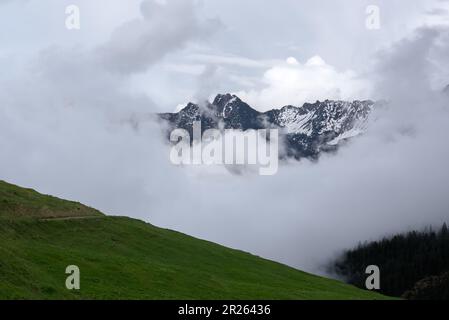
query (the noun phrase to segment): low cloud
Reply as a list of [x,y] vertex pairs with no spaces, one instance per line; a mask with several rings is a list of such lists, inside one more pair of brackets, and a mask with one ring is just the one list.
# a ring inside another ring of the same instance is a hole
[[[430,79],[436,74],[430,57],[442,57],[440,53],[446,49],[441,43],[449,31],[437,29],[419,29],[412,35],[379,54],[376,68],[371,74],[376,76],[372,83],[375,94],[389,100],[387,107],[377,107],[367,133],[342,147],[336,155],[324,155],[317,164],[306,161],[281,165],[277,176],[261,177],[255,175],[233,176],[214,168],[186,168],[173,189],[177,200],[151,210],[149,221],[233,247],[242,249],[313,272],[324,272],[319,268],[343,249],[354,246],[359,242],[430,224],[440,224],[449,218],[449,201],[446,194],[449,184],[449,173],[446,169],[449,152],[448,132],[449,118],[448,99],[438,90],[433,90]],[[445,65],[445,60],[441,60],[441,66]]]

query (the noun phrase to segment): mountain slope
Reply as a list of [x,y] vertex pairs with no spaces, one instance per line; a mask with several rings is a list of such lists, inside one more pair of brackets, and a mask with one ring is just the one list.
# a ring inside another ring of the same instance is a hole
[[[28,219],[21,210],[21,219],[15,219],[13,213],[0,217],[0,299],[210,299],[383,299],[387,297],[358,289],[340,282],[311,275],[271,261],[172,231],[161,229],[137,220],[121,217],[99,216],[95,219],[36,219],[33,211]],[[65,268],[69,265],[78,265],[81,275],[81,291],[70,291],[65,288]],[[3,191],[0,195],[0,202],[9,200],[7,189],[22,190],[17,187],[0,182]],[[56,212],[62,212],[67,203],[60,199],[61,208],[54,208]],[[31,199],[22,199],[29,203],[35,201]]]
[[294,157],[298,159],[304,157],[317,158],[322,151],[333,151],[343,141],[363,133],[366,129],[368,118],[374,105],[373,101],[355,101],[351,102],[326,100],[322,102],[318,101],[312,104],[307,103],[300,107],[286,106],[280,109],[275,109],[262,113],[254,109],[234,95],[227,94],[217,95],[212,103],[207,102],[202,105],[190,103],[183,109],[177,113],[171,113],[159,114],[160,118],[168,122],[170,131],[175,128],[181,128],[187,130],[192,138],[192,126],[194,121],[200,121],[202,125],[202,131],[213,128],[238,129],[242,131],[274,128],[279,129],[282,140],[286,142],[286,154],[282,154],[281,157]]
[[62,200],[55,197],[40,194],[34,190],[22,188],[14,185],[12,185],[0,180],[0,217],[12,217],[16,218],[23,217],[48,218],[57,217],[61,218],[66,217],[103,216],[103,214],[97,210],[90,208],[79,203],[65,200]]

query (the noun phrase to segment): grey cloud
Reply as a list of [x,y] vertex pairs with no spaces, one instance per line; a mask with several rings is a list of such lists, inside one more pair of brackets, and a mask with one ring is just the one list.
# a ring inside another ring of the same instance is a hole
[[448,14],[449,12],[447,9],[441,8],[436,8],[432,9],[426,12],[428,13],[426,14],[439,16],[444,16]]
[[182,48],[188,42],[208,36],[217,30],[221,25],[218,19],[201,19],[196,15],[197,5],[193,0],[171,0],[163,3],[153,0],[146,0],[141,5],[142,18],[127,22],[116,30],[108,43],[100,48],[99,52],[109,69],[125,74],[145,71],[148,67],[171,51]]

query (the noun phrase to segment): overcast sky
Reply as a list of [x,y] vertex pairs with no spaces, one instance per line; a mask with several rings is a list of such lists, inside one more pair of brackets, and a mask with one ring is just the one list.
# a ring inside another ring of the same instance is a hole
[[[11,66],[11,61],[33,56],[51,46],[88,51],[107,46],[106,53],[100,60],[128,73],[126,81],[128,89],[146,94],[156,104],[152,107],[171,111],[179,104],[211,96],[219,92],[236,92],[260,109],[265,109],[275,104],[279,107],[287,103],[300,105],[303,101],[324,98],[369,98],[370,86],[362,78],[371,67],[374,53],[407,35],[417,26],[446,22],[449,3],[443,0],[418,0],[410,2],[401,0],[305,1],[291,0],[269,1],[248,0],[206,1],[168,1],[168,5],[157,5],[165,1],[147,1],[142,5],[140,0],[81,0],[77,1],[59,0],[29,0],[3,1],[0,12],[1,30],[0,64],[3,69]],[[69,31],[65,27],[66,5],[75,4],[80,7],[81,29]],[[367,8],[371,4],[379,7],[380,30],[366,29]],[[321,65],[309,66],[306,62],[315,56],[320,56]],[[131,60],[135,65],[124,71],[123,64],[129,64]],[[279,83],[278,79],[289,79],[289,86]],[[290,56],[290,63],[287,67],[285,62]]]
[[[448,1],[438,0],[350,0],[281,0],[271,1],[249,0],[196,1],[186,0],[149,1],[115,0],[0,0],[0,179],[37,189],[42,192],[83,202],[111,214],[129,215],[165,227],[241,249],[314,272],[334,254],[359,242],[392,233],[448,220],[449,158],[449,129],[448,100],[439,93],[449,82],[449,58]],[[149,112],[173,110],[187,101],[205,99],[219,92],[234,92],[260,110],[319,99],[388,99],[390,108],[381,110],[365,135],[352,141],[333,155],[324,156],[318,163],[306,162],[283,164],[277,175],[264,178],[250,174],[237,176],[221,168],[175,168],[169,162],[169,152],[157,127],[142,121]],[[80,30],[67,30],[65,7],[76,3],[80,10]],[[366,27],[368,5],[379,6],[380,29],[372,30]]]

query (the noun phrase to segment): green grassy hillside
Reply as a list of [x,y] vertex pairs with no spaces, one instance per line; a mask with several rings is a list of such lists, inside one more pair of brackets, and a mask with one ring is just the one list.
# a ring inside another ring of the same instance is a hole
[[[128,218],[103,216],[96,211],[78,204],[40,195],[35,192],[0,182],[0,299],[221,299],[382,299],[386,297],[335,281],[315,276],[242,252],[190,237],[180,233],[155,227],[140,221]],[[81,288],[78,292],[65,289],[65,268],[69,265],[77,265],[81,272]],[[92,218],[66,218],[80,212]],[[64,219],[48,219],[48,217],[61,217]],[[16,214],[21,218],[14,218]]]
[[73,217],[96,216],[102,216],[103,214],[96,210],[85,206],[79,203],[60,199],[50,196],[40,194],[34,190],[22,188],[5,182],[0,180],[0,217],[11,217],[15,219],[23,217],[48,218],[59,217]]

